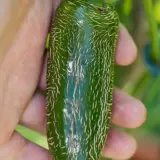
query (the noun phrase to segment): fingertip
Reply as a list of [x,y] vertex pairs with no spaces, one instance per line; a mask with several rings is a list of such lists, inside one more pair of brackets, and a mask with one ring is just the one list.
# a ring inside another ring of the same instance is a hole
[[150,136],[142,135],[139,137],[137,137],[138,146],[136,152],[133,157],[133,160],[141,159],[148,160],[158,160],[160,159],[159,148],[159,139],[157,139],[158,137],[157,138]]
[[113,107],[112,122],[116,124],[117,125],[128,128],[136,128],[143,124],[146,119],[147,112],[145,107],[143,103],[140,101],[130,96],[124,92],[118,89],[114,89],[113,100]]
[[128,159],[133,156],[133,155],[136,151],[137,147],[137,144],[135,140],[132,136],[127,134],[120,131],[115,130],[111,130],[108,135],[107,138],[106,144],[103,151],[103,156],[115,159],[124,159],[122,160]]
[[118,42],[116,50],[116,54],[115,61],[117,64],[125,66],[130,64],[136,59],[137,53],[137,49],[136,45],[133,40],[126,28],[121,24],[120,23],[119,31]]

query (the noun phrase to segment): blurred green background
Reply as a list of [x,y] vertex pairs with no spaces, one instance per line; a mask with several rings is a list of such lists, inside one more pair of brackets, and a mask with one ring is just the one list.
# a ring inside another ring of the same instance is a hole
[[[145,105],[148,111],[147,119],[143,126],[134,130],[127,130],[127,132],[134,134],[147,135],[151,135],[156,137],[160,136],[160,121],[159,117],[160,113],[160,83],[159,85],[160,79],[160,74],[151,72],[151,68],[146,64],[144,56],[145,46],[149,43],[152,47],[155,43],[159,44],[158,39],[159,39],[160,21],[160,0],[117,0],[106,0],[106,2],[114,4],[116,9],[119,14],[121,23],[122,23],[126,26],[136,43],[138,47],[138,57],[134,64],[126,67],[115,66],[115,86],[119,87],[135,97],[141,100]],[[45,137],[35,132],[21,126],[17,126],[17,131],[24,135],[28,139],[46,148],[47,148],[47,141]],[[155,48],[156,52],[156,45],[150,50],[151,60],[157,64],[158,64],[158,54],[160,54],[159,50],[157,48],[157,52],[153,53]]]

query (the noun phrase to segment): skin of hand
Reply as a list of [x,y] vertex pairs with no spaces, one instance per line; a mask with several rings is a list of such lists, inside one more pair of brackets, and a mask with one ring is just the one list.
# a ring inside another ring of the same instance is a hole
[[135,136],[137,140],[137,150],[133,157],[132,156],[131,160],[159,160],[160,158],[160,141],[159,137],[153,137],[153,135],[137,135]]
[[[14,130],[18,123],[44,134],[46,133],[45,128],[46,119],[45,118],[45,97],[39,93],[38,89],[42,89],[45,90],[46,86],[46,65],[47,57],[44,53],[45,43],[49,27],[52,14],[55,10],[60,1],[53,0],[31,0],[33,1],[25,0],[1,0],[0,3],[0,160],[52,160],[51,156],[47,150],[27,140]],[[127,128],[135,128],[141,125],[144,121],[146,117],[146,110],[143,104],[138,100],[115,88],[113,96],[113,113],[112,122],[119,126]],[[137,146],[136,140],[132,136],[117,130],[111,129],[108,135],[107,141],[102,153],[106,157],[110,157],[116,160],[125,160],[131,157],[135,153]],[[117,45],[115,61],[116,64],[124,66],[128,65],[134,61],[137,53],[137,49],[132,39],[124,26],[120,25],[119,33],[119,37]]]

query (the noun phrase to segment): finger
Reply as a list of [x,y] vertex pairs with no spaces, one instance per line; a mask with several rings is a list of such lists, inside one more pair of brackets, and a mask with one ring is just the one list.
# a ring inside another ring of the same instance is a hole
[[36,94],[35,94],[30,102],[27,107],[25,111],[20,120],[20,124],[24,125],[24,126],[34,130],[40,133],[45,134],[46,134],[46,123],[45,125],[46,119],[46,112],[45,101],[45,97],[39,93],[37,91]]
[[3,160],[52,160],[51,156],[48,151],[33,143],[27,140],[18,133],[16,132],[14,132],[11,138],[7,143],[0,147],[0,159]]
[[[116,63],[120,65],[127,65],[131,63],[135,60],[137,53],[137,49],[135,44],[133,40],[126,29],[125,29],[123,25],[120,25],[120,28],[118,42],[116,51],[115,62]],[[46,57],[44,63],[44,68],[43,66],[42,73],[40,78],[39,85],[40,89],[45,90],[46,88],[46,78],[47,62],[47,56]],[[46,54],[47,55],[47,52]]]
[[138,145],[136,152],[132,158],[131,160],[159,160],[160,158],[159,147],[160,149],[159,139],[156,139],[150,136],[149,137],[145,136],[144,135],[142,139],[142,137],[137,139]]
[[138,127],[145,121],[146,117],[146,109],[144,105],[138,100],[130,96],[124,92],[118,89],[114,89],[113,98],[113,105],[112,114],[113,112],[112,118],[112,122],[120,126],[128,128],[134,128]]
[[135,139],[131,136],[127,134],[120,131],[115,130],[111,130],[108,135],[107,137],[106,144],[104,147],[103,152],[103,156],[114,159],[119,160],[124,160],[128,159],[135,153],[137,146]]
[[[50,16],[52,13],[52,0],[26,1],[16,0],[15,3],[16,9],[19,8],[11,24],[9,23],[11,31],[15,24],[18,23],[20,24],[18,29],[15,32],[15,36],[12,40],[12,44],[5,53],[5,57],[0,65],[0,125],[0,145],[6,142],[11,136],[15,128],[19,121],[20,117],[35,91],[39,79],[40,71],[42,63],[43,56],[45,43],[45,38],[47,34],[50,20]],[[8,34],[6,31],[6,37]],[[25,16],[24,14],[25,9]]]
[[[146,118],[146,110],[143,104],[139,101],[131,97],[125,93],[117,89],[114,89],[113,98],[113,111],[112,122],[120,126],[128,128],[135,128],[139,126],[143,123]],[[41,93],[36,92],[25,111],[20,120],[20,123],[27,127],[37,131],[44,134],[46,133],[46,118],[45,113],[46,111],[45,104],[46,106],[45,97],[40,94]]]
[[137,54],[137,48],[132,38],[125,27],[121,24],[120,25],[120,29],[118,37],[118,44],[116,50],[115,62],[119,65],[123,65],[123,66],[131,64],[136,58]]

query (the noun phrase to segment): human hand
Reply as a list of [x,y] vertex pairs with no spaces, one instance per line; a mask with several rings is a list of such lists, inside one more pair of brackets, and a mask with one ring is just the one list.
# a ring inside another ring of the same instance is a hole
[[[51,157],[48,151],[22,137],[20,134],[14,131],[17,124],[19,123],[34,130],[44,134],[46,133],[46,129],[45,125],[46,121],[45,116],[45,98],[37,89],[41,89],[45,90],[46,86],[46,60],[47,62],[46,54],[44,54],[45,42],[50,22],[53,9],[55,9],[59,1],[45,0],[33,1],[23,0],[24,1],[18,0],[13,1],[9,0],[2,0],[0,3],[0,76],[0,160],[51,160]],[[142,124],[146,116],[146,112],[145,108],[141,102],[131,97],[122,91],[115,89],[114,90],[113,115],[112,122],[117,125],[128,128],[135,128]],[[133,155],[136,149],[136,140],[131,136],[118,130],[111,129],[108,135],[107,143],[104,148],[103,155],[107,157],[111,157],[114,159],[127,159]],[[120,27],[119,38],[116,52],[115,63],[121,65],[127,65],[134,61],[137,50],[135,45],[125,28],[122,26]]]
[[136,135],[137,144],[137,148],[136,152],[132,158],[130,159],[133,160],[159,160],[160,158],[160,141],[159,137],[155,137],[151,135],[138,135],[137,137]]

